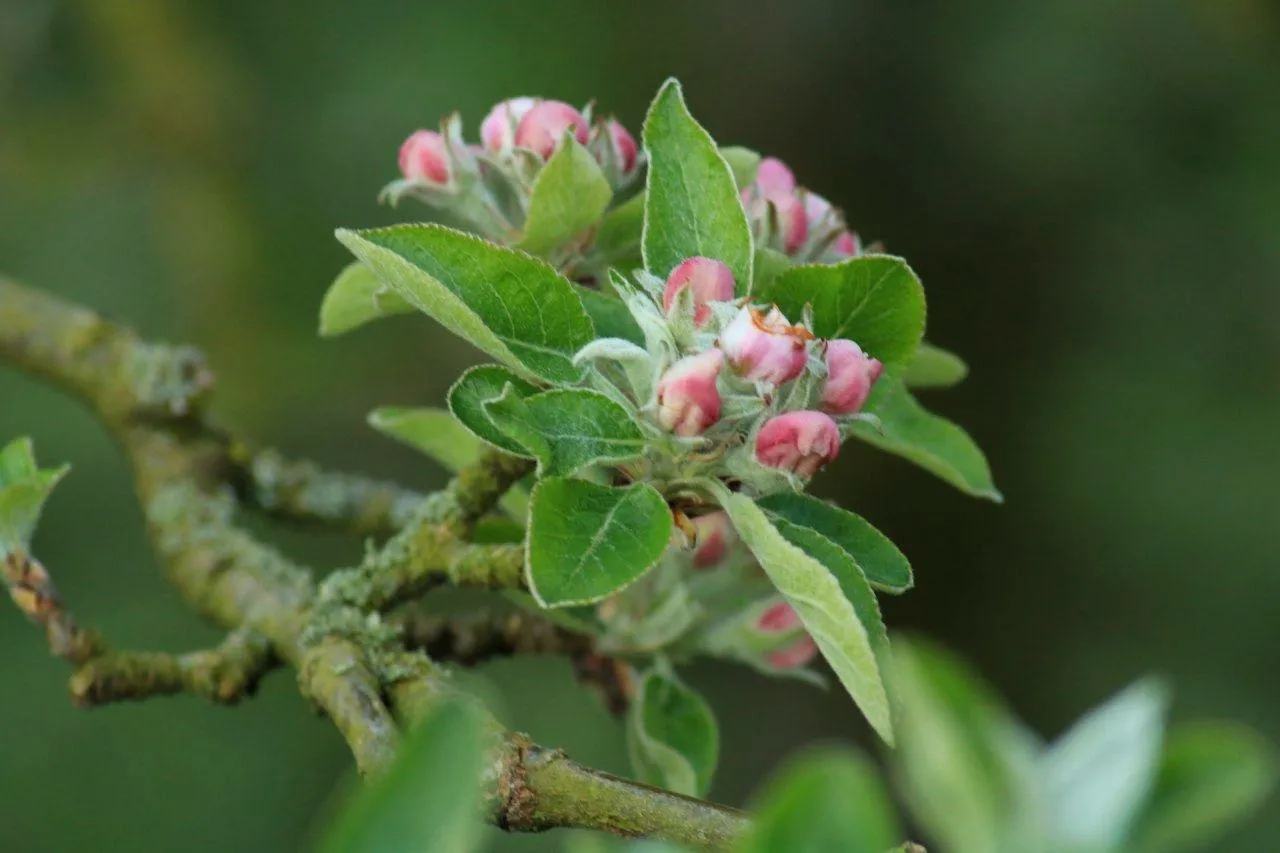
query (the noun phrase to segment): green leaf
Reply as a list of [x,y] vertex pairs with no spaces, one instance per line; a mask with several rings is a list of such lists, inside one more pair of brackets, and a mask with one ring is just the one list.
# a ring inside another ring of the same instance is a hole
[[1050,849],[1038,833],[1037,744],[973,673],[949,653],[923,642],[895,636],[893,677],[901,745],[894,755],[906,800],[919,822],[945,850],[960,853]]
[[827,750],[812,753],[788,764],[783,771],[770,781],[756,798],[751,809],[756,815],[753,827],[734,849],[739,853],[884,853],[902,838],[889,796],[873,765],[863,756],[844,750]]
[[959,356],[926,342],[922,342],[903,373],[903,380],[908,387],[928,389],[933,388],[947,388],[958,384],[968,375],[968,366]]
[[70,466],[53,469],[41,469],[37,467],[32,443],[29,438],[20,438],[11,442],[0,451],[0,559],[15,549],[27,547],[38,523],[44,505],[51,491],[67,472]]
[[592,155],[568,134],[563,143],[538,174],[533,187],[528,214],[518,247],[535,255],[544,256],[555,250],[565,248],[600,220],[612,197],[612,189]]
[[332,284],[323,299],[320,311],[320,335],[324,337],[338,336],[382,317],[411,313],[415,309],[408,302],[382,282],[363,264],[357,261],[346,266]]
[[758,504],[772,516],[786,520],[798,526],[810,529],[826,538],[845,551],[855,562],[870,583],[877,588],[899,594],[913,586],[912,570],[906,558],[891,541],[862,517],[810,495],[791,492],[781,492],[758,500]]
[[1222,723],[1199,723],[1177,727],[1170,732],[1153,792],[1130,838],[1128,848],[1136,853],[1173,853],[1184,850],[1198,849],[1262,803],[1276,785],[1277,765],[1274,750],[1260,735],[1242,726]]
[[521,379],[510,371],[498,365],[479,365],[468,370],[458,379],[449,391],[447,398],[449,409],[460,422],[478,438],[512,454],[532,458],[534,451],[495,424],[484,405],[501,397],[508,386],[514,393],[525,396],[532,395],[538,392],[537,387]]
[[356,790],[321,844],[322,853],[469,853],[479,848],[481,833],[480,807],[482,773],[485,765],[482,726],[474,711],[455,701],[443,705],[407,735],[389,771]]
[[[611,266],[626,270],[637,268],[643,264],[641,249],[646,201],[646,194],[641,192],[608,212],[601,221],[593,242],[593,249],[598,257],[598,263],[604,267]],[[604,337],[604,332],[596,331]]]
[[645,346],[645,339],[642,331],[627,307],[620,298],[603,294],[599,291],[582,288],[577,291],[585,308],[593,323],[597,338],[617,338],[629,341],[640,346]]
[[669,672],[651,670],[640,680],[636,697],[628,712],[627,739],[631,763],[640,781],[689,796],[702,797],[708,793],[718,759],[719,747],[718,728],[712,710],[704,699]]
[[[709,481],[708,485],[733,522],[739,536],[759,562],[775,586],[792,605],[835,673],[875,730],[890,745],[894,739],[888,697],[869,632],[832,571],[800,548],[776,528],[762,509],[744,495],[730,492],[718,481]],[[794,535],[801,528],[787,531]]]
[[1001,494],[994,486],[986,458],[970,436],[959,426],[924,409],[901,383],[890,376],[886,376],[876,383],[864,412],[875,416],[879,422],[853,421],[849,427],[852,434],[888,452],[904,457],[969,494],[998,502],[1004,501]]
[[[383,407],[371,412],[368,423],[379,432],[397,440],[437,461],[452,474],[477,461],[484,445],[448,411],[429,408]],[[501,506],[514,519],[526,519],[528,509],[528,492],[516,485],[507,491],[501,501]]]
[[510,392],[483,404],[484,411],[490,420],[509,437],[531,451],[538,460],[538,475],[546,477],[569,476],[590,465],[626,462],[641,455],[648,444],[631,413],[621,405],[602,393],[585,389],[556,389],[526,397],[513,386]]
[[464,233],[434,225],[401,225],[357,232],[339,229],[336,236],[385,284],[414,306],[509,367],[527,376],[561,384],[576,383],[583,372],[571,362],[574,352],[594,338],[593,329],[572,284],[544,262],[515,249],[504,248]]
[[1169,692],[1158,682],[1148,679],[1133,685],[1085,716],[1044,754],[1042,762],[1049,836],[1065,849],[1114,850],[1128,834],[1151,790],[1160,757]]
[[761,155],[750,149],[739,146],[725,146],[720,148],[720,154],[728,165],[733,175],[736,188],[740,190],[754,182],[761,160]]
[[754,279],[751,289],[751,293],[758,293],[769,288],[779,275],[792,268],[792,263],[790,258],[781,252],[767,247],[762,247],[756,250],[754,265]]
[[692,118],[684,102],[680,84],[672,78],[665,83],[652,104],[644,125],[643,138],[649,161],[643,243],[643,253],[646,269],[664,280],[677,265],[689,257],[702,256],[721,260],[732,269],[739,291],[745,293],[752,283],[753,246],[748,222],[731,170],[708,133]]
[[657,562],[668,545],[672,529],[671,513],[659,491],[644,483],[624,487],[610,487],[574,479],[545,478],[534,487],[531,506],[526,569],[530,591],[544,608],[596,602],[634,582]]
[[832,265],[802,265],[784,271],[757,294],[760,300],[776,304],[793,322],[798,322],[807,304],[813,307],[815,335],[825,339],[843,338],[853,340],[868,353],[891,367],[908,363],[920,343],[925,327],[925,303],[923,287],[911,268],[900,258],[883,255],[863,255]]

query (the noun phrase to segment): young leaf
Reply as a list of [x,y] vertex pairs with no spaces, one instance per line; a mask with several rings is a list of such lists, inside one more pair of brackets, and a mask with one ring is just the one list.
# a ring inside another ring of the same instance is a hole
[[812,530],[826,538],[845,551],[856,563],[873,587],[892,593],[900,593],[912,587],[913,577],[909,562],[891,541],[862,517],[810,495],[791,492],[780,492],[759,500],[758,504],[772,516]]
[[601,219],[612,197],[612,189],[592,155],[569,135],[539,173],[533,187],[529,210],[518,247],[535,255],[544,256],[557,249],[563,248]]
[[513,440],[531,451],[538,460],[539,476],[551,477],[572,475],[588,465],[629,461],[644,453],[646,441],[631,413],[604,394],[586,389],[556,389],[526,397],[513,387],[511,392],[483,404],[484,412],[491,422]]
[[456,702],[446,703],[407,735],[393,764],[386,774],[357,789],[320,846],[322,853],[372,853],[376,851],[395,851],[399,853],[470,853],[478,849],[481,829],[480,813],[482,772],[485,764],[481,723],[473,711]]
[[1217,723],[1202,723],[1178,727],[1170,732],[1153,792],[1131,835],[1126,849],[1141,853],[1172,853],[1199,848],[1264,801],[1276,784],[1277,764],[1273,749],[1260,735],[1242,726]]
[[533,385],[521,379],[510,371],[498,365],[479,365],[468,370],[457,380],[448,393],[447,400],[450,411],[459,422],[477,437],[501,449],[519,456],[533,457],[533,450],[514,438],[494,423],[486,408],[485,404],[502,396],[506,388],[510,387],[515,395],[530,396],[539,390]]
[[1043,755],[1043,765],[1049,836],[1065,849],[1115,850],[1127,835],[1148,796],[1160,758],[1168,693],[1160,683],[1147,679],[1132,686],[1085,716]]
[[927,342],[922,342],[903,372],[903,380],[908,387],[926,389],[951,387],[960,383],[968,375],[968,367],[960,357],[950,352]]
[[873,765],[862,756],[841,749],[812,753],[790,764],[765,787],[751,807],[756,816],[753,827],[735,849],[737,853],[883,853],[902,840],[890,799]]
[[747,148],[739,146],[725,146],[720,148],[720,153],[732,172],[736,188],[740,190],[751,184],[755,179],[761,159],[761,154]]
[[0,451],[0,559],[15,549],[27,547],[36,527],[45,502],[54,487],[69,470],[68,465],[54,470],[37,468],[32,442],[27,437],[12,441]]
[[601,266],[610,266],[626,270],[637,268],[643,264],[641,248],[646,200],[645,194],[641,192],[609,211],[602,219],[594,237],[592,248]]
[[784,271],[757,293],[761,301],[775,303],[793,322],[799,320],[806,305],[813,305],[814,333],[822,339],[843,338],[853,340],[868,353],[891,367],[905,364],[910,360],[922,338],[925,326],[925,299],[922,285],[910,267],[900,258],[882,255],[863,255],[832,265],[802,265]]
[[777,278],[784,272],[792,268],[791,259],[780,251],[766,247],[762,247],[756,250],[754,265],[754,279],[751,289],[751,293],[759,293],[768,289]]
[[572,355],[594,337],[592,326],[572,285],[544,262],[515,249],[504,248],[464,233],[433,225],[401,225],[357,232],[340,229],[336,236],[382,281],[409,303],[517,372],[553,383],[571,384],[581,379],[582,371],[572,363]]
[[948,653],[922,642],[895,636],[893,677],[901,736],[899,749],[894,755],[907,803],[920,823],[944,849],[956,853],[1051,849],[1039,832],[1039,806],[1036,773],[1037,745],[976,676]]
[[689,114],[678,82],[672,78],[665,83],[652,104],[644,125],[643,138],[649,161],[643,243],[643,253],[646,269],[664,280],[678,264],[690,257],[703,256],[723,261],[731,268],[740,293],[745,293],[752,283],[753,246],[749,226],[731,171],[709,134]]
[[863,440],[886,451],[906,458],[969,494],[999,503],[1004,499],[993,483],[986,458],[968,434],[959,426],[924,409],[901,383],[888,375],[877,382],[864,411],[875,416],[879,422],[853,421],[849,431]]
[[320,311],[320,335],[324,337],[338,336],[379,318],[413,312],[414,308],[394,291],[380,281],[364,264],[357,261],[346,266],[332,284],[323,299]]
[[788,599],[835,673],[875,730],[889,744],[894,738],[888,698],[870,635],[833,572],[785,537],[771,522],[765,512],[746,496],[730,492],[717,482],[709,486],[733,522],[739,536],[759,562],[777,589]]
[[628,752],[638,780],[689,796],[702,797],[708,793],[718,758],[719,736],[715,718],[709,706],[701,696],[677,679],[673,673],[651,670],[640,681],[636,697],[628,712],[627,731]]
[[592,320],[597,338],[620,338],[644,347],[645,341],[643,333],[627,307],[620,298],[606,295],[596,290],[581,288],[578,293],[588,314]]
[[544,478],[535,486],[532,497],[525,569],[531,593],[544,608],[583,604],[600,600],[635,581],[657,562],[667,547],[672,531],[672,514],[661,494],[647,483],[615,488],[574,479]]

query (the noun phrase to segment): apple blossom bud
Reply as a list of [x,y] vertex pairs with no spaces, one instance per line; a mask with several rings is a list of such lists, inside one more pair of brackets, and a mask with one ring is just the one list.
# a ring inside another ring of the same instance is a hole
[[795,194],[768,194],[765,199],[774,207],[778,222],[778,232],[782,239],[784,249],[787,254],[793,254],[800,250],[808,238],[809,230],[809,223],[805,213],[803,204]]
[[826,410],[838,414],[851,414],[857,412],[865,403],[875,382],[883,371],[883,364],[878,360],[866,355],[854,341],[841,339],[828,341],[826,351],[826,363],[828,374],[823,392],[823,404]]
[[402,145],[399,151],[399,167],[404,177],[409,180],[419,180],[438,185],[448,184],[450,177],[449,161],[444,139],[439,133],[426,130],[418,130],[409,136]]
[[799,616],[791,605],[784,601],[779,601],[765,609],[756,621],[756,627],[760,632],[773,634],[788,632],[800,627],[801,623]]
[[804,666],[811,662],[818,652],[818,647],[812,638],[807,634],[788,646],[768,654],[766,658],[768,664],[776,669],[792,669]]
[[616,154],[618,165],[623,176],[630,175],[636,167],[638,151],[638,147],[634,138],[621,123],[611,118],[605,125]]
[[716,348],[699,354],[682,358],[669,368],[658,383],[657,392],[659,424],[665,429],[685,437],[698,435],[720,418],[721,401],[716,385],[717,377],[723,365],[724,355]]
[[849,231],[843,231],[832,244],[831,248],[833,252],[844,257],[855,257],[862,254],[862,249],[859,237],[856,233]]
[[727,514],[722,510],[692,519],[696,529],[696,540],[693,561],[694,566],[698,568],[709,568],[721,562],[735,538],[736,534]]
[[762,160],[758,167],[754,183],[742,191],[742,198],[748,213],[753,219],[762,220],[768,215],[768,208],[771,204],[777,216],[777,228],[786,252],[792,254],[800,249],[808,238],[810,220],[797,190],[795,178],[790,169],[780,160],[770,157]]
[[833,419],[825,413],[813,411],[797,411],[776,416],[767,421],[758,432],[755,447],[756,458],[763,465],[791,472],[803,477],[810,477],[824,465],[837,457],[840,445],[839,428]]
[[534,107],[537,102],[533,97],[517,97],[498,103],[482,121],[480,134],[484,147],[493,152],[503,151],[515,146],[515,130],[520,121],[528,111]]
[[805,344],[814,337],[805,327],[790,325],[784,315],[774,306],[766,316],[758,309],[746,305],[723,331],[718,342],[735,371],[747,379],[777,385],[795,378],[804,370],[807,358]]
[[687,287],[691,288],[695,307],[694,321],[697,326],[703,326],[710,319],[711,310],[707,302],[728,301],[734,299],[735,283],[731,269],[721,261],[703,257],[693,257],[684,261],[673,270],[666,283],[663,295],[663,306],[665,311],[670,311],[680,291]]
[[518,123],[515,134],[515,145],[533,150],[544,159],[549,159],[559,146],[565,133],[571,129],[576,139],[584,145],[588,141],[589,129],[586,119],[577,109],[562,101],[544,100],[538,102],[527,111]]
[[768,157],[761,160],[758,166],[755,179],[755,183],[761,192],[765,194],[778,193],[793,193],[796,189],[796,183],[793,173],[780,159]]

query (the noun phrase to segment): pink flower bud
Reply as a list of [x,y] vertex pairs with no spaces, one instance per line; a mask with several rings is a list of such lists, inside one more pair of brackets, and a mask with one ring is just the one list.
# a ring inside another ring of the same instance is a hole
[[771,204],[776,214],[778,232],[787,253],[794,253],[802,247],[808,237],[810,220],[805,211],[805,204],[798,193],[794,176],[789,168],[781,161],[775,158],[765,158],[760,162],[754,183],[742,191],[742,199],[752,220],[762,221],[767,215]]
[[767,655],[767,661],[769,665],[777,669],[792,669],[804,666],[811,662],[818,652],[817,645],[810,636],[806,634],[794,643]]
[[757,630],[766,633],[782,633],[792,631],[801,625],[800,618],[792,606],[783,600],[770,606],[761,614],[756,623]]
[[766,201],[773,205],[777,215],[779,233],[782,239],[785,252],[792,255],[800,250],[807,239],[809,231],[809,223],[805,213],[803,204],[797,196],[793,194],[767,194]]
[[756,174],[755,183],[761,192],[766,195],[775,193],[784,194],[794,193],[796,189],[796,183],[793,173],[781,160],[771,157],[761,159]]
[[549,159],[559,146],[565,133],[571,128],[576,139],[584,145],[588,140],[589,129],[586,119],[578,110],[566,103],[553,100],[544,100],[538,102],[525,113],[518,123],[515,135],[515,145],[533,150],[544,159]]
[[606,129],[612,142],[622,174],[629,175],[634,171],[637,162],[638,148],[636,141],[623,125],[616,120],[610,119],[606,124]]
[[846,257],[855,257],[862,254],[862,248],[858,235],[850,231],[843,231],[832,244],[831,249],[839,255]]
[[684,261],[673,270],[666,283],[663,295],[663,309],[669,312],[680,291],[687,287],[692,289],[695,308],[694,321],[697,326],[704,326],[712,314],[707,302],[728,301],[734,299],[735,285],[733,274],[727,265],[720,261],[703,257],[693,257]]
[[748,306],[743,308],[721,334],[718,343],[735,371],[749,380],[771,383],[777,385],[795,378],[804,370],[807,358],[805,344],[814,336],[802,326],[792,326],[775,306],[766,316],[758,309]]
[[418,130],[408,137],[399,149],[399,165],[402,175],[409,180],[420,180],[439,185],[447,184],[450,179],[449,161],[444,139],[439,133],[426,130]]
[[697,436],[720,418],[721,400],[715,383],[723,364],[723,353],[713,348],[703,353],[683,358],[670,367],[662,377],[657,387],[658,419],[663,428],[681,436]]
[[710,514],[694,518],[693,522],[697,531],[693,562],[696,568],[709,568],[719,563],[725,556],[736,535],[733,527],[726,513],[721,510]]
[[493,152],[503,151],[515,146],[515,130],[520,121],[528,111],[534,107],[537,102],[533,97],[517,97],[498,103],[482,121],[480,134],[484,147]]
[[823,393],[823,403],[826,410],[838,414],[851,414],[857,412],[865,403],[875,382],[883,371],[883,364],[878,360],[867,356],[855,342],[842,339],[828,341],[826,352],[826,363],[828,374]]
[[837,457],[840,445],[839,427],[829,415],[813,411],[797,411],[776,416],[767,421],[757,434],[755,450],[757,461],[766,466],[792,472],[802,477],[810,477],[824,465]]

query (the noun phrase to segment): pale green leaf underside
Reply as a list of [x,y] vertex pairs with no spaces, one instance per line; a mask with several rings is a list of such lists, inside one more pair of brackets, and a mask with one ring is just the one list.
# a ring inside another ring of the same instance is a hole
[[628,751],[639,780],[689,796],[701,797],[708,793],[718,758],[719,741],[717,724],[710,708],[703,698],[674,677],[652,670],[641,679],[636,698],[629,711],[627,731]]
[[903,380],[908,387],[926,389],[953,387],[965,379],[968,373],[968,366],[958,355],[926,342],[922,342],[903,372]]
[[663,554],[671,536],[672,522],[670,510],[659,492],[645,483],[617,488],[574,479],[548,478],[540,480],[533,491],[527,547],[526,573],[531,593],[545,608],[595,602],[632,583],[652,567]]
[[337,237],[382,281],[409,303],[517,372],[553,383],[572,384],[581,379],[582,371],[572,363],[573,354],[594,337],[593,327],[571,283],[544,262],[517,250],[504,248],[464,233],[436,225],[402,225],[363,231],[338,230]]
[[414,307],[387,285],[381,282],[364,264],[357,261],[346,266],[331,285],[322,302],[320,312],[320,336],[331,337],[340,335],[380,318],[413,312]]
[[500,365],[480,365],[469,369],[452,386],[447,397],[449,409],[460,422],[478,438],[503,450],[513,454],[530,458],[534,457],[534,450],[495,424],[484,405],[501,397],[508,386],[521,396],[536,394],[538,389]]
[[538,460],[539,476],[568,476],[590,465],[625,462],[641,455],[648,443],[631,414],[618,403],[601,393],[584,389],[556,389],[528,396],[516,391],[483,404],[484,411],[490,420],[509,437],[530,450]]
[[673,79],[666,82],[655,99],[645,120],[643,139],[649,162],[643,244],[643,256],[647,270],[663,279],[683,260],[698,255],[726,262],[732,271],[740,293],[745,293],[752,283],[753,246],[748,221],[730,168],[707,132],[693,118],[685,105],[679,83]]
[[528,214],[518,247],[535,255],[544,256],[558,249],[564,249],[600,220],[612,197],[612,189],[592,155],[573,138],[569,136],[538,174],[534,184]]

